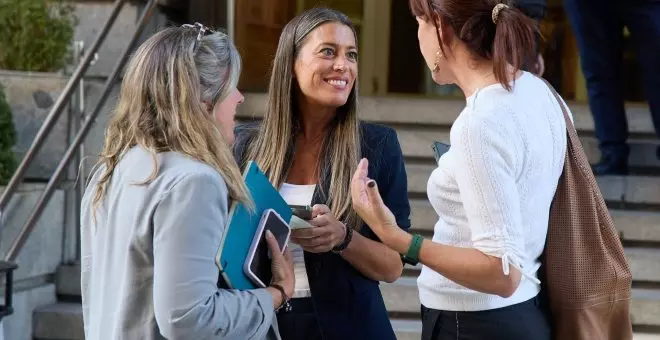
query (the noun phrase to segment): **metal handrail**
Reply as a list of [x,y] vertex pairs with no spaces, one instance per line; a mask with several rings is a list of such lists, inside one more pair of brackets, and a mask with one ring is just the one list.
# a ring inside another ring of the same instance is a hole
[[[0,198],[0,216],[1,218],[11,199],[16,192],[34,158],[41,149],[45,141],[51,132],[61,115],[64,107],[68,103],[73,92],[92,61],[97,51],[116,19],[126,0],[116,0],[109,18],[95,39],[91,47],[87,52],[69,80],[64,89],[52,108],[38,132],[30,148],[29,148],[5,189]],[[2,226],[0,217],[0,232]]]
[[[86,169],[82,160],[85,159],[85,144],[79,146],[77,154],[74,158],[64,180],[72,184],[72,187],[66,190],[64,203],[65,207],[64,230],[64,248],[62,252],[62,263],[69,263],[80,260],[80,219],[81,203],[84,192],[87,174]],[[84,77],[79,81],[78,91],[74,92],[68,112],[67,139],[67,144],[71,144],[85,119],[86,116],[85,111],[85,79]],[[77,65],[85,54],[85,46],[84,41],[76,41],[74,44],[74,53],[75,65]]]
[[[105,84],[99,100],[91,114],[87,117],[83,125],[72,143],[66,151],[64,157],[60,162],[25,224],[7,253],[5,257],[5,261],[14,261],[30,235],[42,213],[53,194],[63,173],[68,167],[75,153],[83,142],[89,132],[107,99],[113,86],[124,66],[128,56],[139,38],[156,5],[157,0],[149,0],[145,6],[141,15],[138,21],[137,28],[127,46],[118,60]],[[89,57],[90,50],[86,56]]]

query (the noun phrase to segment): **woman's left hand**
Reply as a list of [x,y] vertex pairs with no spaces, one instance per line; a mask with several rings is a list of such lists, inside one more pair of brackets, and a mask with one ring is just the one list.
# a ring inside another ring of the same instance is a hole
[[360,162],[351,182],[351,193],[353,208],[363,220],[382,241],[394,227],[398,229],[395,217],[389,208],[384,204],[379,192],[376,182],[368,177],[368,160],[363,158]]
[[326,205],[313,205],[312,212],[313,219],[308,222],[315,227],[311,228],[294,230],[291,233],[291,240],[302,247],[305,251],[313,253],[322,253],[330,251],[345,240],[346,226],[337,220]]

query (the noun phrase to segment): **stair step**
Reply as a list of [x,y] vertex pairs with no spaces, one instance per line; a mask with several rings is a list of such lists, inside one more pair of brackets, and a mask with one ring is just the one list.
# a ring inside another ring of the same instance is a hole
[[[660,205],[660,181],[657,177],[641,176],[603,176],[597,178],[602,194],[606,201],[620,203],[627,203],[645,205]],[[426,196],[427,183],[430,175],[436,166],[432,164],[413,164],[407,163],[406,167],[408,178],[408,192]]]
[[[393,283],[389,284],[383,283],[380,287],[388,310],[391,314],[404,313],[408,315],[414,314],[419,316],[420,310],[420,305],[416,281],[416,279],[411,277],[403,277]],[[660,290],[644,289],[633,289],[633,297],[631,305],[631,314],[633,325],[637,326],[656,327],[660,327]]]
[[[391,322],[396,334],[397,340],[419,340],[421,337],[422,322],[420,320],[402,319],[392,319]],[[633,333],[633,340],[660,340],[660,334],[642,333]]]
[[[439,99],[405,96],[388,95],[387,97],[373,97],[365,96],[361,97],[359,107],[359,116],[362,120],[386,124],[402,124],[436,126],[450,126],[464,107],[466,101],[451,99]],[[643,104],[629,104],[626,106],[627,112],[629,129],[632,135],[638,135],[655,136],[648,106]],[[266,105],[267,95],[263,93],[250,93],[245,95],[245,102],[238,107],[238,118],[245,119],[263,118]],[[568,104],[574,116],[575,125],[579,131],[594,131],[593,120],[588,105],[580,103],[570,102]]]
[[660,204],[660,181],[657,177],[639,176],[603,176],[597,178],[598,183],[604,198],[608,201],[614,202],[619,201],[629,203],[648,205],[656,205]]
[[660,340],[660,334],[642,333],[637,333],[633,334],[633,340]]
[[41,340],[84,340],[84,335],[82,309],[81,303],[64,303],[60,302],[53,304],[37,308],[34,312],[33,331],[33,338]]
[[[80,304],[64,303],[55,304],[39,308],[35,311],[33,338],[39,340],[84,340],[84,332],[82,320],[82,309]],[[398,340],[419,340],[421,335],[421,321],[418,319],[392,319],[391,322],[396,334]],[[636,333],[633,340],[660,340],[660,334]]]
[[397,340],[417,340],[421,339],[422,323],[419,319],[390,319],[393,329],[394,329]]
[[[405,157],[424,158],[433,161],[434,155],[431,149],[432,142],[436,141],[449,143],[449,128],[439,128],[435,131],[424,128],[405,126],[394,126],[397,132],[398,137]],[[630,149],[629,163],[632,169],[638,168],[656,168],[660,167],[660,161],[655,157],[657,148],[660,144],[660,141],[654,139],[650,140],[646,139],[632,139],[629,141]],[[581,134],[580,139],[589,161],[593,164],[600,160],[600,152],[598,148],[597,138]]]
[[56,275],[56,280],[57,294],[63,296],[67,296],[72,297],[81,296],[81,268],[79,263],[69,265],[60,265],[57,270]]
[[[651,242],[660,243],[660,212],[638,211],[633,211],[610,209],[616,228],[621,234],[623,241],[646,242]],[[433,229],[439,217],[427,199],[410,199],[411,213],[411,223],[414,231],[429,235],[433,233]]]

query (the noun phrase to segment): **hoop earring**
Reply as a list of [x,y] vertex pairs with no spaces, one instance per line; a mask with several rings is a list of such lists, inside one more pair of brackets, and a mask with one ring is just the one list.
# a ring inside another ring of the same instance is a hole
[[435,62],[434,63],[434,67],[432,70],[432,72],[436,72],[439,71],[439,65],[440,59],[442,59],[444,57],[440,49],[439,49],[436,54]]

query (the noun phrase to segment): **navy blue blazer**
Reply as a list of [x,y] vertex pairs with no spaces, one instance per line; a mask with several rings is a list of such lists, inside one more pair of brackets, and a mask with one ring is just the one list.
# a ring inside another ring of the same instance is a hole
[[[305,261],[312,298],[323,336],[325,340],[396,340],[379,287],[379,283],[363,275],[340,256],[331,252],[317,254],[305,252]],[[395,215],[398,225],[406,231],[410,226],[410,210],[407,185],[407,177],[401,148],[395,131],[388,127],[367,123],[361,123],[361,155],[369,160],[369,177],[377,181],[383,201]],[[258,123],[249,123],[237,127],[235,134],[234,153],[238,163],[243,167],[246,162],[245,155],[246,147],[257,133]],[[329,184],[329,176],[323,176],[321,184],[325,190],[316,190],[314,194],[312,204],[322,204],[327,201],[322,192],[328,192]],[[380,241],[367,225],[362,225],[358,230],[362,235],[374,240]],[[286,139],[282,138],[283,148]]]

